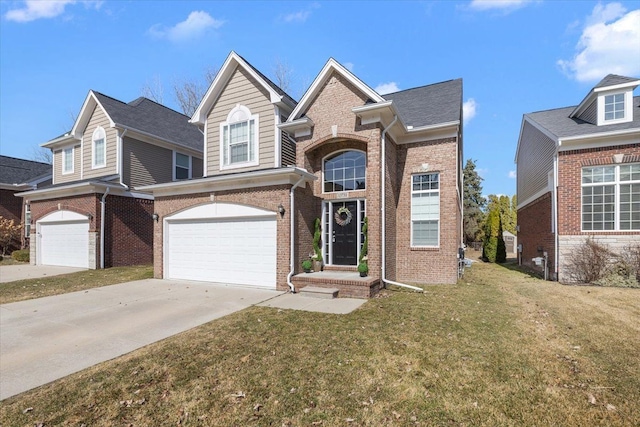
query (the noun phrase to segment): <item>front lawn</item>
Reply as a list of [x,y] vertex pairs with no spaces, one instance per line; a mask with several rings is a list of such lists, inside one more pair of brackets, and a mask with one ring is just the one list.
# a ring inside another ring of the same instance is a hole
[[121,426],[168,425],[207,426],[369,426],[490,425],[637,426],[640,422],[640,291],[633,289],[570,287],[540,280],[501,266],[475,263],[459,285],[429,286],[424,294],[389,290],[347,316],[253,307],[12,398],[0,402],[0,424],[14,426],[53,425]]
[[91,270],[43,278],[28,279],[4,283],[0,283],[0,304],[72,292],[131,281],[153,278],[153,266],[137,266],[135,267],[118,267],[96,270]]

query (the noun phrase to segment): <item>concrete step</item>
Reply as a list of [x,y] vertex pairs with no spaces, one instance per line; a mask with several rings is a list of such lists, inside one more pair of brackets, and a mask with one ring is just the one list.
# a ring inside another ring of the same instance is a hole
[[302,295],[311,297],[327,299],[332,299],[337,297],[339,289],[335,288],[325,288],[314,286],[307,286],[300,289],[299,293]]

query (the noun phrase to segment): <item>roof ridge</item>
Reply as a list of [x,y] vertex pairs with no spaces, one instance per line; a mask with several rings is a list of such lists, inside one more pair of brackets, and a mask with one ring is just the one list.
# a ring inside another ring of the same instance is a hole
[[461,81],[464,79],[462,78],[456,78],[452,79],[449,79],[444,81],[433,83],[418,86],[400,90],[382,95],[383,97],[389,95],[391,95],[412,90],[424,88],[446,83],[448,83],[456,81]]
[[[163,104],[153,100],[144,96],[141,96],[130,102],[133,102],[139,100],[141,101],[135,106],[139,105],[143,101],[148,101],[159,106],[190,119],[190,116],[189,116],[174,109]],[[130,104],[126,104],[129,105],[135,108],[136,107]]]

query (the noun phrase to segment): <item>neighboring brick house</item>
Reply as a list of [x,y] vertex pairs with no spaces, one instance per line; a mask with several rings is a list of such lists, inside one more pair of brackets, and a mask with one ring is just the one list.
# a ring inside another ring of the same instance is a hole
[[[372,296],[386,283],[408,282],[412,284],[455,283],[457,279],[457,250],[461,242],[462,212],[462,81],[458,79],[381,96],[333,59],[328,61],[298,104],[238,54],[231,52],[191,120],[204,132],[205,162],[203,179],[139,187],[140,191],[153,191],[158,221],[155,228],[154,249],[155,278],[204,280],[296,291],[309,284],[339,288],[341,296]],[[322,218],[322,247],[326,273],[301,274],[301,261],[310,257],[315,219]],[[356,270],[364,238],[362,227],[365,215],[368,219],[368,253],[369,277],[360,279]]]
[[153,195],[133,189],[138,186],[202,176],[202,136],[198,129],[188,123],[188,117],[142,97],[127,104],[94,91],[89,91],[72,131],[42,145],[53,152],[53,180],[50,186],[20,193],[31,212],[31,263],[41,265],[57,265],[98,268],[152,263],[153,221]]
[[51,184],[52,174],[50,164],[4,156],[0,156],[0,216],[9,220],[13,220],[18,224],[22,223],[26,225],[24,231],[21,241],[23,247],[27,246],[30,232],[30,212],[23,207],[22,198],[14,196],[19,192],[40,188]]
[[633,97],[633,91],[640,83],[639,79],[613,75],[608,75],[594,87],[579,105],[525,114],[523,118],[515,161],[517,166],[518,224],[518,241],[522,249],[521,259],[523,264],[544,270],[544,261],[535,266],[534,258],[543,258],[547,255],[549,277],[564,282],[573,281],[566,267],[568,258],[577,245],[583,244],[588,236],[617,250],[640,242],[640,97]]

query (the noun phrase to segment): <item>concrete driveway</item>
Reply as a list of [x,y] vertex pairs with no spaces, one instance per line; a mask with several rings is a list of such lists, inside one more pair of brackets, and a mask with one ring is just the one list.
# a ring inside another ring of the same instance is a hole
[[2,283],[26,279],[47,277],[88,270],[85,268],[67,267],[55,266],[38,266],[26,264],[22,264],[20,265],[14,265],[0,266],[0,283]]
[[0,399],[4,399],[129,352],[146,345],[280,295],[278,291],[196,282],[148,279],[66,294],[0,305]]

